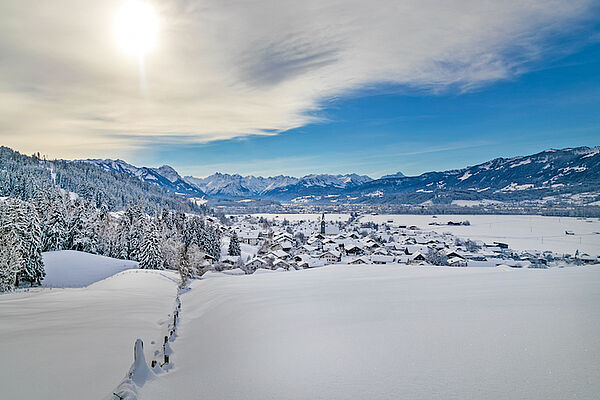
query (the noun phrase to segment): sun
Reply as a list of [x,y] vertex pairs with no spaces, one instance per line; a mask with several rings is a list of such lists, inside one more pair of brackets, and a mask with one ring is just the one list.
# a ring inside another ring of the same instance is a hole
[[157,13],[152,5],[142,1],[134,0],[130,0],[122,6],[118,11],[115,18],[115,34],[119,47],[125,52],[138,57],[142,57],[151,50],[156,44],[159,26]]

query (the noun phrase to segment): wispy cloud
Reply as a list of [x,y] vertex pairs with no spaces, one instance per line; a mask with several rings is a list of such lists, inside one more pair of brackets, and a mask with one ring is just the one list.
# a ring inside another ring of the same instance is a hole
[[121,155],[162,143],[202,143],[249,135],[270,135],[320,120],[318,112],[326,100],[383,83],[423,89],[435,92],[452,88],[463,92],[526,71],[531,63],[548,53],[553,38],[578,23],[585,23],[595,2],[591,0],[417,1],[382,0],[367,2],[360,0],[254,0],[155,1],[161,18],[160,46],[146,58],[147,96],[140,93],[136,61],[120,54],[112,36],[113,15],[122,1],[116,0],[39,2],[34,0],[23,0],[0,3],[0,141],[26,151],[45,150],[51,155],[66,157]]

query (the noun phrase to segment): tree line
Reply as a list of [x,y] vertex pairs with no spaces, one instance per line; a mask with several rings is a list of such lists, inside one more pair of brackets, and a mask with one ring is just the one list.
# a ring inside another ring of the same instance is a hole
[[204,217],[210,210],[205,206],[196,204],[156,186],[127,175],[108,172],[87,163],[57,160],[49,161],[39,155],[25,156],[6,147],[0,147],[0,291],[6,291],[23,284],[39,285],[45,277],[42,256],[43,251],[75,250],[117,258],[138,261],[141,268],[159,269],[166,268],[178,270],[186,276],[194,275],[210,261],[218,261],[220,254],[220,231]]
[[79,197],[69,192],[57,188],[38,192],[28,201],[12,197],[0,199],[0,291],[7,291],[20,284],[39,285],[45,276],[42,259],[42,251],[75,250],[116,258],[138,261],[140,268],[182,270],[188,276],[194,275],[211,262],[220,259],[220,232],[216,227],[206,221],[204,217],[171,210],[166,207],[152,215],[147,214],[143,206],[136,204],[118,212],[109,212],[105,206],[98,208],[93,202]]

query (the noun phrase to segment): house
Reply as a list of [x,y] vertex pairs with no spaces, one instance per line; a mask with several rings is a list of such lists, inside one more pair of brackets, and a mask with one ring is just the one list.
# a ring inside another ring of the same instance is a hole
[[220,259],[220,263],[230,266],[236,265],[239,262],[240,258],[239,256],[225,256]]
[[283,251],[283,248],[280,243],[275,243],[271,245],[270,250],[273,251],[279,251],[277,250]]
[[288,252],[289,252],[292,250],[293,246],[292,242],[288,240],[285,240],[279,243],[283,251]]
[[296,250],[296,255],[310,254],[314,252],[316,249],[317,248],[309,245],[303,245]]
[[352,244],[345,247],[345,250],[346,254],[351,255],[360,255],[364,254],[364,250],[360,247]]
[[467,261],[464,259],[460,257],[450,257],[452,258],[448,258],[447,263],[448,261],[448,265],[458,267],[466,267],[467,265]]
[[324,260],[329,263],[335,263],[339,261],[340,257],[339,253],[338,253],[334,251],[327,251],[323,253],[318,257],[322,260]]
[[282,250],[275,250],[277,251],[272,251],[268,253],[265,257],[268,257],[274,259],[287,259],[289,256],[289,254]]
[[416,252],[410,256],[409,260],[409,264],[422,264],[425,262],[425,258],[424,255],[419,252]]
[[246,269],[254,271],[259,268],[265,268],[268,266],[268,262],[265,260],[261,258],[254,258],[251,260],[245,265]]
[[363,264],[367,264],[367,259],[366,261],[364,257],[359,257],[347,263],[349,264],[356,265]]
[[273,269],[276,269],[281,268],[286,269],[286,270],[290,268],[290,264],[284,260],[280,259],[278,259],[273,262]]
[[395,259],[393,256],[383,255],[374,255],[372,256],[371,257],[371,262],[374,264],[387,264],[394,263]]
[[445,253],[448,258],[459,258],[464,259],[465,257],[461,254],[454,250],[452,250],[448,249]]
[[388,255],[388,251],[387,249],[382,247],[383,248],[377,248],[373,253],[373,254],[378,255]]
[[259,232],[257,231],[251,231],[247,232],[242,232],[238,235],[240,242],[245,243],[251,245],[258,245],[259,241]]

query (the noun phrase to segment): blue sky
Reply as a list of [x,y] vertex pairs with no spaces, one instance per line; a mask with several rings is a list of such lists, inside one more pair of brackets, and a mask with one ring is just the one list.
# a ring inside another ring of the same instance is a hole
[[600,145],[600,43],[596,42],[585,46],[571,56],[539,63],[535,70],[513,78],[487,85],[467,93],[451,90],[441,94],[388,86],[328,102],[320,113],[326,121],[290,130],[274,136],[252,136],[200,145],[166,146],[149,158],[141,157],[140,162],[149,160],[152,164],[173,163],[186,174],[207,175],[215,172],[268,175],[280,174],[301,175],[312,173],[361,173],[375,177],[399,171],[407,175],[419,174],[427,171],[453,169],[484,162],[493,158],[529,154],[552,148]]
[[[494,158],[534,153],[551,147],[600,146],[600,3],[596,0],[419,0],[252,0],[94,0],[21,1],[0,3],[0,143],[28,154],[39,151],[51,158],[120,158],[139,166],[170,165],[185,175],[205,176],[216,172],[263,175],[325,173],[360,173],[375,177],[399,171],[411,175],[433,170],[460,168]],[[131,3],[141,3],[153,16],[152,40],[139,45],[122,37],[124,31],[138,35],[144,13],[122,13]]]

